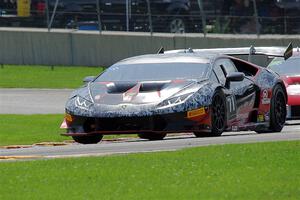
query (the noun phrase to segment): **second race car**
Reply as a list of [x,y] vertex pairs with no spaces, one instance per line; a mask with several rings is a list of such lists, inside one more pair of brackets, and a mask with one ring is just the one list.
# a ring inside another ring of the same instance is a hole
[[299,48],[294,48],[293,52],[293,56],[287,59],[285,59],[281,57],[275,57],[272,61],[268,66],[269,69],[273,70],[280,75],[280,76],[284,82],[286,87],[288,97],[287,100],[287,119],[300,119],[300,52]]

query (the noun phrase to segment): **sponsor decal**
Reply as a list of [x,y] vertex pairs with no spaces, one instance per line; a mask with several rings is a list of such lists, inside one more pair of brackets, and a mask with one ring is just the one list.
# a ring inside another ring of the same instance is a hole
[[257,121],[260,122],[264,122],[265,120],[264,119],[264,115],[263,114],[259,114],[257,117]]
[[195,110],[188,111],[187,114],[187,118],[191,118],[203,115],[206,113],[205,110],[205,108],[203,107],[200,108]]
[[234,95],[233,95],[226,97],[227,106],[228,112],[227,111],[227,116],[229,120],[236,118],[237,111],[237,107],[236,100]]
[[269,121],[270,120],[269,116],[269,112],[267,112],[267,114],[266,112],[264,116],[266,121]]
[[268,92],[269,91],[265,89],[265,90],[262,91],[262,101],[261,99],[262,103],[263,104],[270,104],[270,100]]

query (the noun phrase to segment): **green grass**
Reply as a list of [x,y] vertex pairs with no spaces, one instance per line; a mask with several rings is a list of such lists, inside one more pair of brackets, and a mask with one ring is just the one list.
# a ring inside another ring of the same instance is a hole
[[45,160],[14,162],[0,162],[1,177],[0,182],[0,198],[4,200],[9,199],[131,199],[206,199],[250,199],[273,199],[284,200],[299,199],[300,195],[300,140],[290,142],[283,142],[231,145],[212,146],[187,149],[174,152],[148,153],[99,157]]
[[60,125],[63,120],[64,115],[60,114],[61,115],[0,115],[0,146],[6,145],[21,144],[31,144],[39,142],[48,142],[52,141],[58,142],[69,139],[60,135],[65,130],[59,129]]
[[76,88],[83,84],[82,79],[87,76],[95,76],[99,74],[103,69],[102,67],[73,67],[59,66],[55,66],[53,70],[48,66],[19,66],[5,65],[2,69],[0,66],[0,88]]
[[[65,129],[59,129],[65,115],[60,114],[38,115],[20,115],[4,114],[0,114],[0,146],[11,145],[15,145],[32,144],[42,142],[61,142],[65,140],[72,140],[72,138],[70,137],[61,136],[60,134],[65,132]],[[108,135],[103,138],[106,139],[114,139],[122,137],[134,137],[137,135]]]

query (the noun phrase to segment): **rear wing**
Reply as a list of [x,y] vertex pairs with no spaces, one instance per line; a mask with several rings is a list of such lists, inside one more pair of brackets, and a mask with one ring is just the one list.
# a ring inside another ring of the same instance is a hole
[[248,55],[248,61],[251,62],[253,61],[253,56],[256,55],[260,55],[274,57],[282,57],[286,60],[287,59],[293,55],[293,47],[291,42],[286,48],[284,47],[255,47],[251,46],[249,49],[249,47],[231,48],[223,48],[203,49],[190,49],[192,48],[187,49],[183,49],[166,51],[163,53],[197,53],[216,54],[221,54],[233,56],[243,56]]

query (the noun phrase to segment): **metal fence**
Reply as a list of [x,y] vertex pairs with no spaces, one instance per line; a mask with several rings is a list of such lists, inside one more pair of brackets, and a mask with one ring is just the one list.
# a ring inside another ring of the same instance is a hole
[[66,28],[84,30],[96,30],[100,32],[104,30],[117,31],[158,32],[187,33],[202,33],[205,35],[211,33],[224,33],[255,34],[259,36],[261,34],[300,34],[300,2],[290,0],[285,5],[283,0],[279,1],[271,0],[182,0],[31,0],[29,15],[20,17],[20,6],[17,4],[23,0],[2,0],[0,3],[0,26],[17,27],[47,27],[49,31],[53,28]]

